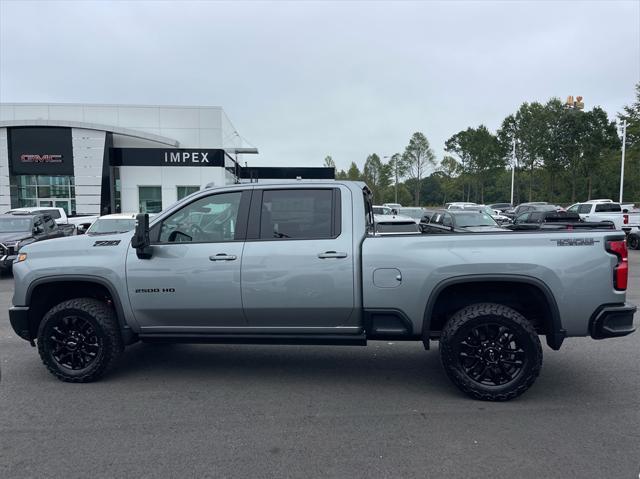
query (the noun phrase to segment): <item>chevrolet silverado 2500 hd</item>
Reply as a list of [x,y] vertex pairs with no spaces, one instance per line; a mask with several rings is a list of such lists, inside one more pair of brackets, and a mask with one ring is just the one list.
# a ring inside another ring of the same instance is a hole
[[450,379],[470,397],[487,400],[509,400],[527,390],[538,376],[542,361],[541,335],[552,349],[558,349],[566,336],[589,336],[597,340],[632,333],[635,306],[625,303],[628,267],[624,233],[613,230],[505,232],[376,236],[370,193],[364,184],[355,182],[297,183],[281,184],[245,184],[198,191],[149,221],[147,215],[139,215],[135,233],[83,235],[25,246],[14,264],[15,291],[9,319],[18,335],[36,345],[44,363],[51,373],[63,381],[86,382],[98,379],[112,367],[127,345],[136,341],[364,345],[371,339],[421,341],[427,349],[431,340],[439,340],[442,363]]

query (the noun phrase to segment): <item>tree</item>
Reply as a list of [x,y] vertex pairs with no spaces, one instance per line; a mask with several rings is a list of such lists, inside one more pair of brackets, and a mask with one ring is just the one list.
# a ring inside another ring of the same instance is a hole
[[414,205],[420,206],[420,189],[421,181],[426,171],[429,166],[435,167],[435,156],[425,135],[420,132],[415,132],[412,136],[401,158],[401,164],[404,166],[405,174],[409,179],[415,180],[414,185]]
[[[454,153],[460,157],[466,165],[466,171],[473,174],[474,182],[476,185],[476,201],[479,197],[480,202],[484,202],[484,189],[487,182],[495,171],[504,167],[504,156],[501,145],[497,137],[490,132],[484,125],[480,125],[477,129],[469,128],[454,135],[445,143],[445,151]],[[468,201],[470,194],[471,184],[470,182],[467,197]]]
[[374,203],[379,203],[384,194],[384,190],[389,186],[390,181],[388,168],[385,167],[376,153],[368,156],[363,168],[362,176],[364,180],[373,192],[373,197]]
[[331,156],[329,155],[325,157],[324,162],[324,167],[335,168],[335,163]]
[[359,181],[363,178],[362,177],[361,173],[358,167],[355,163],[356,162],[352,162],[346,174],[347,178],[346,179],[353,181]]
[[454,157],[446,155],[441,161],[437,170],[440,174],[441,178],[441,188],[444,195],[442,201],[443,205],[447,200],[451,201],[458,187],[457,180],[462,172],[462,165]]

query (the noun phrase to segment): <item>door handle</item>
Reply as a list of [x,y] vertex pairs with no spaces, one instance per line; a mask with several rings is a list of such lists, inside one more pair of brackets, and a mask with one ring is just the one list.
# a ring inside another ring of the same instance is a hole
[[318,258],[322,259],[333,258],[346,258],[348,253],[344,252],[328,251],[326,252],[317,254]]
[[209,260],[212,261],[232,261],[237,259],[237,255],[229,255],[222,253],[219,254],[210,256],[209,255]]

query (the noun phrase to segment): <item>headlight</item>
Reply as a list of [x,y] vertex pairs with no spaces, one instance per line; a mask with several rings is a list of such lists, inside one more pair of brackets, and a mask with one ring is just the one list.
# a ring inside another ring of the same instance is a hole
[[27,258],[27,254],[25,253],[19,253],[14,261],[14,263],[17,263],[25,261]]

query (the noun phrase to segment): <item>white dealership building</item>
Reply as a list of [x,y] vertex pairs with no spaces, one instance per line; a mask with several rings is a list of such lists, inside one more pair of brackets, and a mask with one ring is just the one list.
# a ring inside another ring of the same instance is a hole
[[117,212],[157,212],[185,196],[207,185],[224,185],[239,181],[242,155],[258,152],[256,148],[243,148],[242,138],[221,107],[96,105],[90,104],[18,104],[0,103],[0,212],[22,206],[56,206],[80,214],[101,214]]

